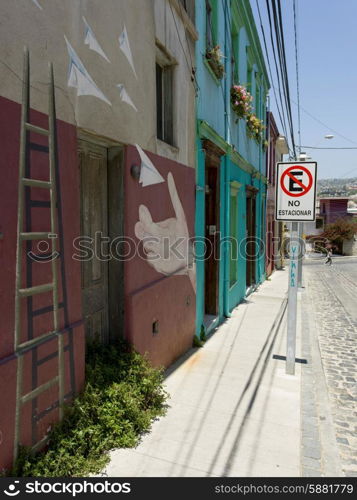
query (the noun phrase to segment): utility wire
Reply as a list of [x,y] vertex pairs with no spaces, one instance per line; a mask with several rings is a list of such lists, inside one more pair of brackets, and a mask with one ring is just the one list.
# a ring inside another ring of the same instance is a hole
[[[184,25],[184,30],[186,42],[187,43],[188,51],[190,59],[192,71],[192,76],[194,79],[196,86],[196,90],[199,91],[200,91],[200,87],[197,80],[196,75],[196,68],[193,63],[193,58],[191,53],[190,44],[189,40],[188,40],[186,27]],[[181,13],[183,12],[181,11],[185,11],[185,9],[181,2],[179,2]]]
[[283,128],[283,130],[285,137],[287,137],[287,133],[285,124],[282,117],[282,113],[280,109],[278,100],[275,87],[273,84],[273,79],[271,67],[270,60],[267,48],[266,38],[261,16],[258,0],[256,0],[256,3],[259,17],[263,40],[264,43],[265,53],[267,59],[269,74],[271,81],[273,89],[276,104],[281,124]]
[[[281,86],[278,65],[276,55],[275,46],[273,36],[273,32],[271,16],[269,1],[270,0],[266,0],[266,2],[268,17],[270,32],[270,36],[272,49],[276,72],[277,78],[279,97],[282,111],[283,119],[283,123],[282,123],[284,130],[287,131],[286,123],[285,119],[284,108],[281,91]],[[288,137],[287,133],[285,132],[286,136],[287,141],[289,140]]]
[[297,95],[298,117],[298,126],[299,148],[299,153],[301,153],[301,128],[300,105],[300,101],[299,78],[299,61],[298,46],[297,23],[297,15],[296,0],[293,0],[294,25],[295,43],[295,48],[296,70],[296,77]]
[[273,9],[274,24],[276,32],[276,35],[278,50],[280,65],[280,69],[282,74],[282,78],[284,86],[283,88],[287,111],[287,114],[289,122],[292,145],[295,158],[296,156],[296,150],[294,133],[293,120],[291,108],[290,93],[289,81],[287,68],[285,46],[283,25],[282,20],[281,5],[280,0],[271,0]]
[[[189,70],[191,76],[191,80],[194,87],[196,93],[199,89],[199,86],[198,86],[195,74],[195,70],[192,64],[192,60],[190,52],[189,45],[188,46],[191,62],[191,67],[187,57],[186,52],[184,48],[178,28],[176,20],[171,3],[172,2],[168,2],[170,7],[171,12],[174,22],[179,41]],[[184,29],[186,30],[185,26]]]
[[307,146],[303,145],[305,146],[301,146],[301,148],[309,149],[328,150],[356,150],[357,148],[357,147],[321,147],[311,146]]
[[[357,142],[352,140],[341,134],[337,131],[333,129],[323,122],[318,118],[313,115],[302,106],[300,104],[300,110],[309,116],[318,123],[323,126],[328,130],[332,132],[343,139],[353,144],[357,144]],[[297,106],[298,105],[296,101],[292,98],[291,97],[291,102]],[[272,86],[273,88],[277,88],[273,85]],[[303,146],[302,146],[300,147],[305,147]]]

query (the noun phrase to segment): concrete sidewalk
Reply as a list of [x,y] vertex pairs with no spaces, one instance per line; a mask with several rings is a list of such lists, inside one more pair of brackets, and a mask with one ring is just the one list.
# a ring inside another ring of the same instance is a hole
[[[260,476],[271,477],[282,476],[295,477],[300,475],[300,389],[301,365],[296,363],[296,376],[285,375],[285,361],[273,358],[273,354],[285,356],[286,342],[286,309],[287,271],[276,271],[271,278],[234,310],[231,317],[213,333],[202,349],[193,349],[170,369],[166,379],[166,387],[171,396],[167,415],[154,423],[151,433],[145,436],[137,449],[122,449],[111,452],[111,461],[104,473],[109,476],[124,477],[162,476],[167,477],[208,476]],[[300,358],[300,330],[298,322],[298,340],[296,356]]]

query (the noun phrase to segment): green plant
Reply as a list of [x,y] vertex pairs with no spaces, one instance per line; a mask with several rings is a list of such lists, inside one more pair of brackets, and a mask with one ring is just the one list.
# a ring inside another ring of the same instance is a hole
[[204,326],[202,323],[200,333],[200,340],[203,342],[205,342],[207,338],[206,335],[206,331]]
[[305,238],[314,244],[314,250],[322,253],[326,252],[326,247],[330,246],[340,253],[342,253],[343,241],[352,239],[357,232],[357,221],[351,218],[338,218],[335,222],[328,224],[323,232],[317,235],[309,235]]
[[194,335],[192,345],[192,347],[197,348],[201,348],[202,346],[203,348],[204,342],[199,339],[196,335]]
[[230,92],[231,100],[231,104],[234,111],[238,116],[240,118],[244,118],[251,113],[251,103],[253,99],[251,95],[244,86],[240,85],[233,85]]
[[328,239],[332,242],[336,242],[342,243],[343,240],[348,240],[352,238],[357,232],[357,222],[352,219],[345,218],[341,218],[332,223],[327,225],[323,234],[324,237]]
[[199,338],[195,335],[193,339],[193,347],[197,347],[198,348],[203,347],[204,344],[207,338],[206,335],[205,329],[203,323],[201,326],[200,334]]
[[141,435],[149,430],[153,419],[165,414],[167,394],[162,388],[163,376],[162,370],[153,368],[145,358],[131,349],[125,342],[121,342],[116,346],[104,346],[97,343],[88,347],[86,371],[86,386],[81,395],[74,399],[71,406],[67,408],[62,422],[55,424],[49,434],[49,441],[45,451],[33,456],[28,449],[23,448],[11,475],[22,476],[76,476],[99,472],[109,460],[108,451],[120,447],[133,447],[137,445]]
[[220,45],[217,45],[212,48],[207,50],[206,53],[206,58],[211,68],[215,74],[218,79],[222,79],[224,75],[224,66],[222,62],[223,57],[224,57],[220,49]]

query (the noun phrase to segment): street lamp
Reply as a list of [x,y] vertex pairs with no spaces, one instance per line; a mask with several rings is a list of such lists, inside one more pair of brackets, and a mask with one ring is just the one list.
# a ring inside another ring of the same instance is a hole
[[323,137],[326,139],[333,139],[334,137],[334,135],[330,134],[328,134]]
[[307,155],[307,153],[305,152],[301,152],[299,155],[298,160],[301,161],[306,161],[312,159],[312,157]]

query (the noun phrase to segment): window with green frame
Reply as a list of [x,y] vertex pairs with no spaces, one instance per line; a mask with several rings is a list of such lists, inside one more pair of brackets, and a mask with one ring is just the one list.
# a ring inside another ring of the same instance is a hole
[[218,22],[217,15],[217,0],[206,0],[206,50],[209,50],[216,46],[218,38],[217,35],[217,26]]
[[238,276],[238,226],[238,190],[240,185],[236,182],[231,182],[230,201],[230,263],[230,286],[233,286],[237,282]]

